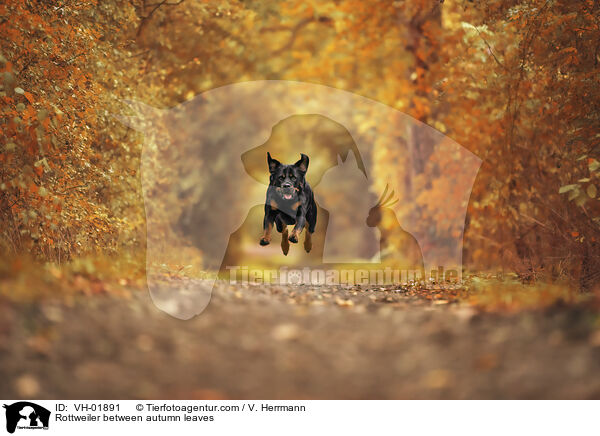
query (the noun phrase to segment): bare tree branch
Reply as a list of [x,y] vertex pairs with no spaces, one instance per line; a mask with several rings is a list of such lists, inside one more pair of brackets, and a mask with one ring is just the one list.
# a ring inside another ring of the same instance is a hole
[[185,0],[179,0],[178,2],[172,3],[167,2],[167,0],[162,0],[161,2],[145,6],[153,7],[151,11],[146,16],[140,17],[141,21],[140,25],[137,30],[136,36],[139,36],[151,18],[154,13],[163,5],[170,6],[175,6],[181,4]]
[[474,27],[475,29],[479,35],[486,45],[491,55],[498,65],[504,69],[504,70],[508,71],[508,68],[498,59],[489,43],[488,42],[480,31],[475,25]]
[[281,47],[273,52],[274,55],[280,54],[285,51],[292,47],[301,29],[313,22],[327,23],[331,21],[331,18],[323,16],[323,17],[316,18],[313,16],[300,20],[295,26],[291,27],[282,25],[263,28],[261,32],[271,32],[290,31],[290,37],[288,41]]

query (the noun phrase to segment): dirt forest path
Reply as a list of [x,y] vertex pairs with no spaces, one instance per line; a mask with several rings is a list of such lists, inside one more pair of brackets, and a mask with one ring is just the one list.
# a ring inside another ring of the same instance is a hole
[[600,398],[600,337],[593,314],[575,306],[561,307],[503,315],[478,311],[448,295],[433,303],[427,293],[390,288],[283,286],[228,286],[219,287],[206,310],[191,321],[176,320],[155,308],[147,292],[136,290],[130,299],[105,295],[77,298],[73,304],[53,303],[17,304],[0,299],[0,395],[4,398],[56,398],[75,399],[146,398],[192,399],[320,399],[529,398]]

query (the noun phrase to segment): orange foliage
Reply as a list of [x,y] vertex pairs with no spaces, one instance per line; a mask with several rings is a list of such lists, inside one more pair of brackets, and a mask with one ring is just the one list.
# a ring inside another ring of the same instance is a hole
[[[600,213],[597,192],[600,147],[599,58],[600,22],[597,1],[566,2],[493,0],[482,3],[458,0],[372,1],[243,1],[165,3],[158,7],[147,0],[62,2],[49,9],[44,2],[10,0],[0,5],[0,66],[1,98],[0,145],[0,204],[2,244],[5,253],[32,252],[43,259],[58,260],[93,252],[111,253],[140,250],[144,227],[138,175],[140,138],[113,120],[112,114],[122,111],[117,99],[131,97],[162,107],[178,104],[207,89],[239,81],[263,79],[286,79],[312,82],[342,88],[382,102],[407,113],[450,136],[485,161],[472,193],[465,244],[470,267],[515,269],[524,276],[560,277],[576,270],[600,271],[597,242]],[[410,145],[427,175],[413,180],[422,190],[419,198],[400,198],[408,216],[413,208],[441,204],[432,223],[423,223],[439,233],[445,231],[451,209],[442,205],[458,195],[434,179],[443,163],[460,175],[460,162],[440,162],[436,147],[425,138]],[[408,163],[375,139],[373,153],[376,193]]]

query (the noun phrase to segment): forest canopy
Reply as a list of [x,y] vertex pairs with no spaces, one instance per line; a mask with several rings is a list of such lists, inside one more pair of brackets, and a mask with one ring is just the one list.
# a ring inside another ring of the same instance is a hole
[[[453,139],[484,161],[471,192],[464,238],[464,265],[470,271],[515,271],[523,281],[570,280],[575,288],[589,289],[597,283],[600,270],[600,194],[600,3],[595,0],[568,1],[550,0],[472,2],[467,0],[360,1],[193,1],[189,0],[63,1],[7,0],[0,5],[0,197],[0,248],[3,254],[0,275],[11,274],[18,260],[26,254],[41,262],[63,265],[82,259],[114,259],[116,265],[144,262],[146,224],[139,169],[144,136],[123,124],[114,116],[128,112],[123,100],[137,100],[160,109],[171,108],[215,87],[252,80],[295,80],[334,87],[376,100],[411,116]],[[421,193],[416,199],[396,192],[405,213],[434,204],[437,209],[427,227],[441,234],[452,210],[444,207],[456,195],[434,177],[442,171],[462,172],[459,162],[448,167],[428,137],[413,135],[409,160],[378,138],[385,126],[371,125],[368,118],[355,120],[373,131],[372,165],[376,170],[371,190],[377,198],[389,180],[407,172],[415,175],[411,181]],[[192,246],[185,256],[203,257],[200,249]]]

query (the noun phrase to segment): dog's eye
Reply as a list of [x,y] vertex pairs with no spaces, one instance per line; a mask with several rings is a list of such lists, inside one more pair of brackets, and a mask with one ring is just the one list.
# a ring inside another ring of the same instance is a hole
[[292,176],[291,179],[293,181],[297,180],[296,179],[296,177]]
[[281,181],[285,180],[284,179],[284,176],[280,176],[277,178]]

